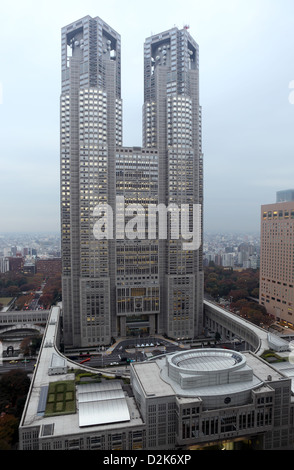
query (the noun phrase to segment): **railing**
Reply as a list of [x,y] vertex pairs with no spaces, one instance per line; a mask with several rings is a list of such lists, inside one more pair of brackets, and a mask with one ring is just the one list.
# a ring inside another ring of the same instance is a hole
[[0,326],[10,326],[14,324],[25,323],[46,323],[48,319],[50,310],[43,310],[26,310],[16,311],[0,312]]
[[204,300],[204,317],[211,318],[211,320],[235,335],[239,336],[249,344],[256,354],[262,354],[263,351],[268,348],[268,332],[262,328],[257,326],[220,306],[220,305],[211,301]]

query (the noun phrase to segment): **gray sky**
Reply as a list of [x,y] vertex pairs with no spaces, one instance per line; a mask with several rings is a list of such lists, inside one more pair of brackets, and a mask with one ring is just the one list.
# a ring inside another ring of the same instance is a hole
[[102,2],[95,0],[71,1],[18,0],[1,4],[0,57],[0,162],[0,232],[15,231],[59,231],[59,107],[60,85],[60,31],[62,27],[86,15],[99,16],[122,35],[122,89],[124,125],[124,145],[142,145],[141,114],[143,99],[143,46],[145,38],[176,26],[190,25],[190,32],[200,46],[200,99],[203,110],[203,133],[205,209],[204,221],[206,230],[224,231],[237,230],[249,232],[259,230],[260,205],[275,202],[276,191],[294,187],[294,104],[290,104],[290,82],[294,80],[294,0],[163,0],[147,0],[117,0]]

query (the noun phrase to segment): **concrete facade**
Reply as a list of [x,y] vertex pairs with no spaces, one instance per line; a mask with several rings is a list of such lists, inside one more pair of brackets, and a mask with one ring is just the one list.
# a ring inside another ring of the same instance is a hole
[[[199,47],[186,28],[179,30],[175,28],[147,39],[144,46],[143,148],[122,146],[121,54],[120,35],[98,17],[86,16],[62,29],[62,91],[60,104],[61,114],[61,210],[62,282],[65,347],[70,348],[110,344],[113,337],[143,334],[165,334],[173,338],[193,338],[203,331],[202,223],[203,181],[201,110],[199,103]],[[185,205],[188,234],[200,240],[200,247],[183,249],[183,236],[174,239],[168,220],[166,237],[162,240],[156,232],[152,239],[137,237],[131,240],[106,237],[98,240],[93,231],[102,214],[96,207],[110,206],[115,216],[118,211],[117,196],[125,197],[125,203],[139,204],[145,209],[148,204],[163,205],[167,208]],[[193,205],[200,207],[196,221],[194,217]]]
[[[164,449],[169,448],[194,449],[227,441],[251,441],[256,449],[293,449],[293,402],[291,396],[291,379],[284,377],[273,368],[252,353],[237,354],[233,351],[202,349],[203,350],[180,353],[144,364],[133,364],[131,373],[133,388],[138,406],[146,424],[146,448]],[[183,365],[189,353],[190,364],[188,373]],[[204,368],[199,374],[199,362],[201,358],[206,360],[202,363]],[[171,361],[178,370],[176,376],[170,367]],[[238,372],[234,370],[237,362]]]

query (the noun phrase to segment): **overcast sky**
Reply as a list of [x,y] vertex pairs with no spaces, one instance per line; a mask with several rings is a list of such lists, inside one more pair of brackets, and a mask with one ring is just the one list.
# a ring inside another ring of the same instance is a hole
[[294,187],[294,106],[289,85],[294,79],[294,0],[147,0],[115,0],[109,1],[87,0],[17,1],[1,3],[0,58],[0,155],[1,159],[0,180],[0,232],[15,231],[59,231],[59,137],[60,51],[61,27],[87,15],[100,17],[122,36],[122,85],[124,136],[124,146],[142,145],[141,112],[143,101],[143,46],[145,38],[176,26],[181,28],[186,24],[190,25],[190,32],[200,46],[200,100],[203,110],[204,192],[204,225],[206,231],[230,231],[259,232],[260,205],[275,202],[276,191]]

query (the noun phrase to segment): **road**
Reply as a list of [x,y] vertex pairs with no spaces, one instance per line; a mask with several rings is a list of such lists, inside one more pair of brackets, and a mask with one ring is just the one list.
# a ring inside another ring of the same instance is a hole
[[[84,363],[84,364],[94,368],[114,367],[114,369],[126,366],[130,362],[128,360],[139,362],[146,360],[148,357],[180,351],[190,346],[184,345],[161,338],[156,338],[152,337],[152,338],[122,340],[106,351],[95,352],[88,355],[78,356],[80,355],[71,355],[70,357],[76,362],[80,362],[88,358],[91,359]],[[232,349],[240,351],[244,350],[244,342],[240,342],[238,345],[227,342],[221,342],[209,347],[214,347],[228,349]],[[204,344],[207,348],[207,341],[204,341]]]
[[[161,338],[157,338],[151,337],[151,338],[123,340],[113,345],[113,347],[105,351],[97,351],[88,355],[81,356],[78,354],[68,356],[78,363],[90,357],[89,361],[84,364],[94,368],[109,368],[122,371],[128,364],[127,359],[138,362],[144,361],[150,356],[170,353],[183,350],[186,346]],[[25,370],[29,373],[33,372],[36,359],[32,358],[29,362],[24,363],[22,359],[21,360],[13,357],[0,361],[0,374],[18,368]],[[241,351],[244,349],[244,343],[235,346],[231,343],[221,342],[214,347],[229,349],[235,349]]]
[[31,359],[30,362],[21,362],[24,360],[20,360],[12,358],[8,360],[4,360],[0,361],[0,376],[4,373],[8,372],[11,370],[19,369],[24,370],[28,373],[32,373],[34,370],[34,366],[36,362],[36,359]]
[[98,368],[113,366],[120,367],[128,364],[127,360],[140,362],[147,359],[151,355],[156,355],[183,350],[183,347],[177,343],[166,340],[167,339],[150,337],[148,338],[131,339],[119,341],[106,351],[98,351],[87,356],[71,355],[70,357],[77,362],[80,362],[90,356],[90,360],[85,363],[91,367]]

